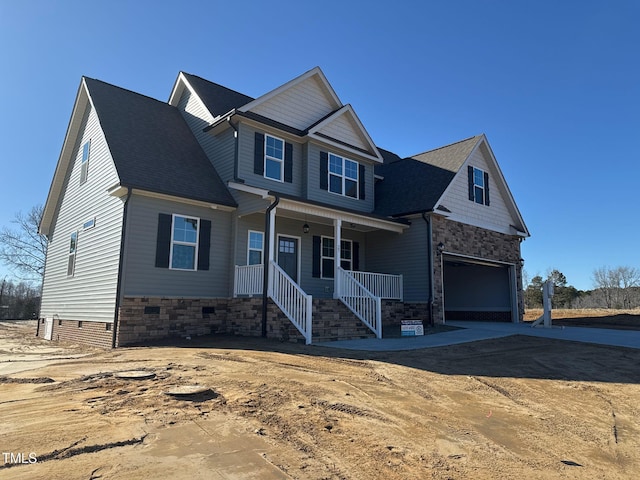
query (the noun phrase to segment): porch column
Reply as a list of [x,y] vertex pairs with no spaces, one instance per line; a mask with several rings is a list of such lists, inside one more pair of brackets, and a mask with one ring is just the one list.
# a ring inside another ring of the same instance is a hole
[[268,235],[268,244],[269,246],[267,254],[268,254],[268,290],[271,294],[271,290],[273,283],[273,272],[271,266],[271,262],[275,260],[275,247],[276,213],[276,206],[269,213],[269,231],[265,234]]
[[341,219],[334,219],[334,299],[339,298],[339,294],[341,290],[340,279],[338,274],[338,270],[341,263],[341,255],[340,251],[341,243],[341,227],[342,223]]

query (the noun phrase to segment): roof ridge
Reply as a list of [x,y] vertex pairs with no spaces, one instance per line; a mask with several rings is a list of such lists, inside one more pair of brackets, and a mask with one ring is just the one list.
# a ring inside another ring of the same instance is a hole
[[417,153],[405,158],[411,158],[440,150],[451,147],[453,146],[482,136],[482,134],[478,135],[475,135],[455,142],[426,151]]
[[255,98],[251,96],[238,91],[221,84],[212,81],[198,75],[192,74],[188,72],[184,71],[179,72],[185,75],[196,78],[203,81],[216,86],[217,87],[222,88],[239,95],[255,100]]
[[142,97],[152,100],[159,103],[163,105],[171,106],[169,103],[150,96],[122,87],[113,84],[102,80],[90,77],[83,75],[82,78],[88,80],[100,83],[109,87],[113,88]]

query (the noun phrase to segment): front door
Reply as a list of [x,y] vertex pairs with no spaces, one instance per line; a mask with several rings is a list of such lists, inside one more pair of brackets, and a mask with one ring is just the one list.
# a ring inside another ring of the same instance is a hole
[[278,236],[278,264],[297,284],[298,280],[298,239],[284,236]]

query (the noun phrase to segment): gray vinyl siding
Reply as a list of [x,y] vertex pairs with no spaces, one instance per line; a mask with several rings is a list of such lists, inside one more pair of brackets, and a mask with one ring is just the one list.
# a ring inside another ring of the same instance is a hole
[[185,88],[181,96],[177,106],[207,156],[217,171],[224,183],[234,179],[234,159],[235,141],[233,133],[233,129],[230,128],[216,136],[210,133],[203,132],[203,129],[209,125],[211,116],[194,94],[193,96],[189,89]]
[[[108,195],[106,190],[118,182],[117,174],[95,111],[87,107],[73,152],[63,191],[56,209],[47,255],[40,316],[71,320],[110,322],[114,320],[123,206],[122,200]],[[69,256],[70,236],[73,231],[78,231],[78,238],[74,276],[66,276]],[[87,181],[80,186],[82,147],[89,138],[91,142]],[[95,227],[83,231],[83,223],[95,217]]]
[[[208,208],[137,195],[132,195],[128,209],[127,228],[127,238],[125,246],[125,265],[123,285],[124,296],[222,298],[229,298],[231,289],[230,266],[232,247],[231,240],[231,213]],[[158,219],[160,213],[192,216],[211,221],[210,269],[201,271],[182,271],[155,267]]]
[[[331,148],[327,148],[313,143],[308,143],[307,170],[307,179],[306,194],[308,199],[341,207],[366,212],[372,212],[374,209],[374,169],[372,165],[364,162],[355,156]],[[356,161],[365,166],[365,200],[362,200],[335,194],[325,190],[320,189],[320,151],[324,151],[331,152],[349,159]]]
[[412,225],[401,234],[384,231],[376,231],[367,233],[367,269],[373,272],[403,275],[404,302],[428,302],[429,289],[428,264],[428,242],[427,225],[420,217],[412,219]]
[[[299,238],[300,258],[300,286],[307,294],[311,294],[316,298],[329,298],[333,297],[334,283],[333,279],[313,278],[313,236],[323,236],[334,237],[334,230],[332,226],[318,224],[309,222],[310,230],[308,234],[303,234],[302,227],[305,222],[276,216],[276,243],[278,234]],[[237,237],[238,247],[235,260],[236,265],[247,265],[247,243],[249,230],[264,232],[264,215],[255,214],[238,218]],[[360,270],[366,270],[367,266],[367,248],[365,244],[365,234],[343,228],[341,235],[343,240],[351,240],[359,243],[360,258],[359,263]],[[268,257],[266,249],[264,253]]]
[[[302,144],[293,141],[276,132],[263,130],[257,130],[245,124],[239,124],[239,159],[238,176],[242,179],[249,185],[290,195],[298,196],[302,196]],[[293,145],[293,158],[292,183],[281,182],[267,178],[254,172],[255,131],[272,135],[285,141]]]

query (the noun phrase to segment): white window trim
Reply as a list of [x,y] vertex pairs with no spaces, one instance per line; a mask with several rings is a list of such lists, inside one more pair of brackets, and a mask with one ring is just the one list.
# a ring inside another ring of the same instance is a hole
[[[265,134],[264,139],[264,166],[263,164],[264,172],[264,178],[271,180],[276,181],[283,183],[284,181],[284,174],[285,152],[285,141],[278,137],[269,134]],[[267,155],[267,138],[270,137],[281,142],[282,142],[282,159],[278,159],[278,158]],[[269,160],[280,163],[280,177],[279,179],[267,176],[267,160]]]
[[[481,205],[485,205],[486,197],[485,193],[486,191],[484,183],[485,181],[485,171],[477,167],[472,166],[473,170],[474,203]],[[476,183],[476,171],[481,172],[483,181],[483,185],[481,186]],[[478,202],[475,189],[477,187],[482,189],[482,202]]]
[[[169,269],[181,271],[197,271],[198,263],[199,236],[200,226],[200,218],[192,216],[179,214],[172,214],[172,218],[170,242],[170,248]],[[174,229],[176,216],[197,221],[196,238],[195,243],[191,242],[180,241],[174,240]],[[180,245],[193,246],[195,247],[194,258],[194,267],[191,269],[173,267],[173,255],[174,245]]]
[[[335,270],[334,273],[334,277],[325,277],[323,267],[323,259],[329,259],[333,261],[335,266],[335,238],[330,236],[321,236],[320,253],[320,278],[329,280],[333,280],[335,276]],[[323,255],[323,244],[325,238],[328,239],[334,240],[334,256],[330,257]],[[351,259],[347,260],[351,263],[351,271],[353,268],[353,240],[342,238],[341,242],[349,243],[350,245]],[[341,265],[343,260],[342,255],[342,248],[340,248],[340,254],[341,256],[340,261]]]
[[83,230],[87,230],[91,229],[95,227],[96,219],[96,217],[92,217],[92,218],[88,220],[83,223]]
[[[341,196],[347,198],[358,200],[360,191],[360,163],[356,161],[328,151],[327,164],[327,191],[332,194]],[[356,164],[356,177],[355,181],[356,185],[356,196],[354,197],[346,195],[346,180],[354,181],[355,180],[345,175],[346,160]],[[342,169],[342,174],[338,174],[331,172],[331,156],[341,159]],[[341,177],[341,189],[342,193],[333,192],[331,189],[331,176]]]
[[[67,267],[67,277],[71,277],[75,276],[76,262],[77,258],[78,242],[78,231],[76,230],[70,234],[69,241],[70,241],[69,248]],[[75,235],[75,246],[73,252],[71,252],[71,242],[74,235]],[[71,273],[69,273],[69,262],[71,261],[71,257],[73,257],[73,267]]]
[[[82,144],[81,162],[80,185],[84,184],[88,179],[88,173],[89,161],[91,153],[91,138]],[[84,153],[86,147],[87,152],[86,159]]]
[[[264,233],[265,232],[253,230],[248,230],[247,237],[247,253],[246,264],[247,266],[251,265],[250,262],[250,251],[260,251],[261,255],[261,260],[260,264],[264,263]],[[256,233],[262,235],[261,249],[251,248],[251,233]]]

